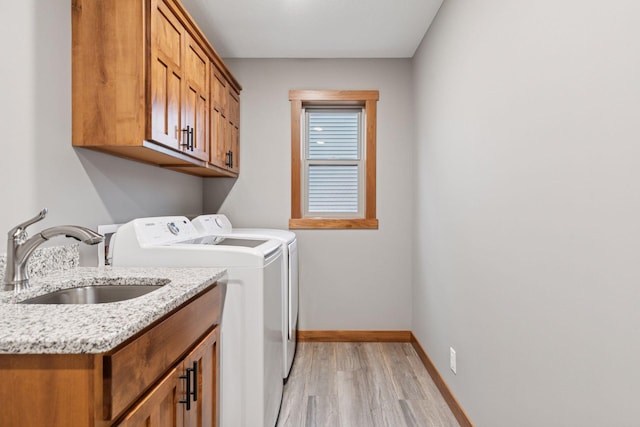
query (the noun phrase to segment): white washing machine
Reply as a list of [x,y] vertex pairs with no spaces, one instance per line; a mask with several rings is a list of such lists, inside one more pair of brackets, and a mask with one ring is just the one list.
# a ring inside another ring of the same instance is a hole
[[268,239],[216,238],[199,233],[187,217],[171,217],[139,218],[121,226],[112,238],[109,250],[111,262],[113,266],[215,267],[226,268],[228,276],[227,289],[221,323],[220,354],[221,360],[220,383],[220,427],[273,427],[276,423],[283,393],[282,368],[283,350],[281,330],[281,318],[282,248],[280,240]]
[[211,215],[202,215],[195,218],[191,221],[199,232],[222,237],[276,239],[282,242],[283,250],[283,283],[282,287],[283,311],[282,315],[283,323],[282,329],[283,333],[283,379],[287,378],[291,369],[296,349],[296,339],[298,312],[298,295],[299,291],[298,256],[297,241],[295,233],[287,230],[250,228],[234,228],[228,218],[222,214],[215,214]]

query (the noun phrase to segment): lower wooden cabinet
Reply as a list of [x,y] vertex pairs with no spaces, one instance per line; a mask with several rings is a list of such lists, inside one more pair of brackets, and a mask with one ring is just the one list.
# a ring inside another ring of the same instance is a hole
[[216,328],[175,368],[168,373],[124,418],[118,425],[124,427],[194,427],[217,426],[218,375],[217,377],[219,328]]
[[0,354],[0,401],[3,405],[0,411],[0,426],[47,427],[173,426],[188,427],[212,427],[218,425],[217,403],[219,399],[219,326],[226,287],[217,283],[108,353],[98,354]]

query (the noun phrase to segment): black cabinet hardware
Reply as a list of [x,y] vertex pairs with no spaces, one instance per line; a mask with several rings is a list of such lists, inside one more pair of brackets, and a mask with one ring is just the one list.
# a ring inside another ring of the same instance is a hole
[[230,168],[233,168],[233,153],[230,149],[226,154],[227,160],[224,164]]
[[194,403],[198,398],[198,362],[194,360],[192,370],[193,378],[192,385],[193,389],[191,393],[192,394]]
[[192,368],[186,368],[186,373],[178,378],[186,380],[185,389],[185,399],[178,402],[186,405],[186,409],[188,412],[191,408],[191,399],[193,396],[193,401],[196,402],[198,398],[198,362],[194,360]]
[[194,128],[193,128],[188,125],[187,126],[184,130],[183,128],[182,131],[185,134],[186,138],[186,143],[182,143],[181,146],[186,147],[186,149],[190,151],[194,151]]
[[186,399],[178,401],[180,402],[178,403],[186,404],[186,409],[188,412],[191,408],[191,401],[190,397],[191,393],[191,369],[187,367],[186,374],[182,375],[178,378],[187,380],[186,381],[185,390],[185,395]]

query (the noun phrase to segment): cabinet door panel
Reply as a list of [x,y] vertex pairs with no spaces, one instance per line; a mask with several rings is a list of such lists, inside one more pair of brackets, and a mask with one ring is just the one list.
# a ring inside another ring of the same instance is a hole
[[225,161],[226,155],[225,138],[227,126],[226,120],[219,111],[212,110],[211,121],[212,125],[211,146],[211,150],[210,163],[221,168],[226,168]]
[[[190,135],[184,134],[184,138],[185,142],[182,147],[184,151],[188,154],[206,161],[208,160],[208,135],[207,131],[208,123],[207,119],[208,113],[207,100],[191,87],[188,86],[185,102],[185,126],[187,126],[191,133]],[[188,138],[192,138],[192,146],[188,145]]]
[[224,117],[226,117],[227,99],[227,85],[226,81],[222,75],[217,72],[213,71],[212,74],[212,94],[213,100],[212,104],[214,109],[220,113]]
[[231,171],[238,173],[239,169],[239,129],[233,125],[229,123],[229,130],[230,128],[229,137],[229,146],[228,150],[232,153]]
[[231,165],[229,168],[232,172],[239,173],[239,119],[240,115],[239,104],[239,98],[235,91],[230,86],[228,93],[228,110],[229,112],[227,117],[229,130],[228,129],[227,144],[227,152],[231,152],[232,160]]
[[193,146],[187,147],[183,146],[187,153],[202,160],[208,161],[209,157],[209,112],[208,108],[209,90],[208,68],[209,64],[209,60],[205,53],[191,37],[187,37],[187,44],[185,64],[186,89],[185,112],[185,125],[192,129],[191,144]]
[[152,4],[152,59],[151,90],[152,94],[151,117],[151,139],[174,149],[179,149],[182,141],[182,122],[181,118],[182,88],[182,56],[185,31],[172,13],[161,0],[154,0]]
[[212,126],[210,163],[218,167],[234,174],[239,173],[239,95],[236,91],[214,65],[211,65],[211,126]]
[[229,92],[228,105],[229,111],[229,115],[228,119],[234,126],[239,127],[239,99],[234,92],[230,90]]
[[132,409],[118,425],[122,427],[184,427],[182,403],[179,403],[180,397],[184,395],[184,387],[182,379],[180,377],[180,370],[174,368],[162,381],[147,394],[145,398]]
[[188,40],[188,46],[186,50],[187,57],[186,60],[186,72],[190,83],[193,87],[204,95],[208,88],[208,68],[209,60],[204,51],[199,46],[196,41],[189,37]]
[[175,149],[179,148],[181,137],[180,133],[181,121],[181,108],[180,104],[181,96],[181,77],[175,73],[165,64],[161,60],[157,60],[153,65],[152,74],[152,104],[151,108],[152,116],[152,133],[151,138],[156,141]]
[[192,401],[191,408],[189,411],[185,411],[185,427],[205,427],[217,425],[217,405],[218,383],[217,371],[218,365],[218,328],[216,328],[185,358],[184,363],[185,368],[195,369],[196,385],[192,384],[196,392],[197,399]]
[[195,121],[193,125],[194,131],[194,151],[200,159],[208,161],[209,155],[209,121],[208,123],[209,115],[208,104],[207,99],[200,94],[199,93],[196,99]]
[[157,8],[155,14],[155,21],[156,25],[155,32],[155,43],[159,53],[167,60],[170,61],[175,68],[181,68],[182,63],[181,61],[184,30],[172,13],[162,2],[158,2]]

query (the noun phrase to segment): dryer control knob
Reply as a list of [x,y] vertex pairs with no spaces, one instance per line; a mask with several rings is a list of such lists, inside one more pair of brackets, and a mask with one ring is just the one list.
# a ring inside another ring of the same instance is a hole
[[175,224],[174,222],[169,222],[171,223],[167,223],[167,227],[172,234],[177,236],[178,235],[180,230],[179,229]]

